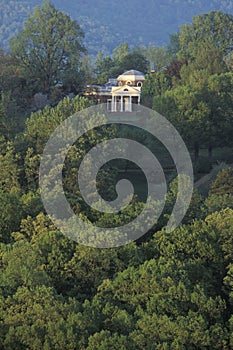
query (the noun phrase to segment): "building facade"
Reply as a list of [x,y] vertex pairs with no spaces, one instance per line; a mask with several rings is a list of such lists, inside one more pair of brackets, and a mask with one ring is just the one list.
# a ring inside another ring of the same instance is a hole
[[134,104],[140,104],[141,98],[141,91],[145,78],[144,74],[142,72],[135,70],[129,70],[120,75],[117,79],[109,79],[108,83],[103,86],[94,85],[88,86],[86,91],[85,96],[91,98],[97,102],[95,103],[106,103],[108,111],[113,113],[116,112],[134,112]]

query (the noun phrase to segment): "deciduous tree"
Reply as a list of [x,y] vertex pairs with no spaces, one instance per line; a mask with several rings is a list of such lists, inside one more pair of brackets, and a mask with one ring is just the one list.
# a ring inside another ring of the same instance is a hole
[[85,51],[82,44],[82,40],[84,35],[78,23],[65,14],[59,11],[49,2],[44,2],[41,7],[36,7],[34,12],[26,22],[23,29],[11,40],[11,49],[14,56],[19,59],[22,67],[24,76],[35,83],[42,92],[47,92],[59,82],[64,80],[71,75],[76,77],[80,69],[80,55]]

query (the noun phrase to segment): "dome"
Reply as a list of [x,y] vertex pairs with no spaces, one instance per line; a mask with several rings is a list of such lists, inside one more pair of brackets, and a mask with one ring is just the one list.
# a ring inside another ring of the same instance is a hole
[[143,81],[145,80],[145,76],[142,72],[135,70],[129,70],[118,76],[117,80],[120,81]]

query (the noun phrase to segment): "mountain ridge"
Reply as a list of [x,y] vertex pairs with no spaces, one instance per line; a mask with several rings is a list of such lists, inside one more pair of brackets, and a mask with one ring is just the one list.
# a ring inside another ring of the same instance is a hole
[[[110,2],[106,0],[86,0],[84,3],[79,0],[75,2],[70,0],[64,2],[60,0],[53,0],[52,2],[56,8],[64,12],[69,15],[79,23],[85,34],[85,39],[84,43],[91,55],[96,55],[100,49],[106,54],[110,54],[115,46],[127,41],[132,48],[138,45],[144,45],[153,44],[157,46],[163,46],[167,44],[169,40],[169,35],[178,31],[179,26],[191,22],[193,16],[203,13],[207,13],[213,10],[219,10],[233,14],[233,1],[229,0],[221,1],[217,0],[213,0],[207,3],[202,0],[178,0],[174,1],[170,0],[148,0],[144,3],[139,0],[130,0],[126,1]],[[24,0],[14,1],[0,0],[1,13],[0,16],[0,32],[1,46],[5,49],[9,48],[9,39],[21,29],[25,20],[36,5],[41,5],[43,0]]]

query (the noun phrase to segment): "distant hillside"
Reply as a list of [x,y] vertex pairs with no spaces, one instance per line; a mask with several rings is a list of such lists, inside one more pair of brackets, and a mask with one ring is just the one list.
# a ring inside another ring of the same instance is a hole
[[[53,0],[55,7],[70,15],[72,18],[77,19],[85,33],[85,44],[90,54],[96,54],[100,49],[109,54],[115,46],[122,42],[127,42],[133,46],[152,43],[158,45],[166,45],[169,39],[169,34],[175,33],[178,29],[180,25],[190,22],[193,16],[213,10],[220,10],[233,14],[233,0],[214,0],[210,1],[202,0],[148,0],[144,1],[138,0],[117,1],[109,0],[72,0]],[[0,0],[0,32],[1,46],[5,48],[9,47],[9,38],[17,33],[25,20],[36,5],[41,5],[42,0]]]

